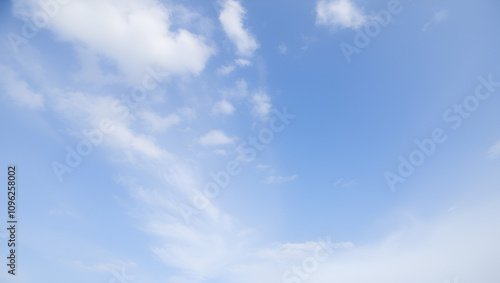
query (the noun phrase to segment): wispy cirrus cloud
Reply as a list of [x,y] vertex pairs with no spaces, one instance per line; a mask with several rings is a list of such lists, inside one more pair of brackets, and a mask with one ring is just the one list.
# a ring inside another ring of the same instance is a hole
[[423,25],[422,30],[424,32],[426,31],[433,26],[434,26],[444,21],[448,18],[448,11],[443,9],[444,10],[439,10],[434,12],[433,17],[427,22]]
[[270,176],[265,179],[265,183],[270,184],[279,184],[287,182],[292,181],[298,178],[298,174],[292,174],[294,175],[286,176],[280,176],[274,175]]
[[86,130],[99,129],[101,121],[109,121],[114,129],[104,137],[103,145],[120,153],[121,157],[129,161],[146,158],[159,159],[171,157],[171,154],[159,146],[155,137],[138,131],[131,126],[131,121],[135,119],[136,115],[129,113],[126,117],[122,117],[125,112],[116,112],[110,111],[116,100],[110,96],[100,96],[92,94],[79,92],[56,92],[51,94],[52,106],[53,110],[70,124],[71,133],[81,136],[81,131]]
[[17,74],[13,70],[6,66],[0,65],[0,87],[4,89],[4,93],[8,96],[17,104],[23,106],[33,109],[44,109],[44,99],[43,95],[39,93],[32,89],[28,83],[24,80],[20,79]]
[[495,157],[500,156],[500,141],[495,144],[496,145],[491,146],[488,152],[489,156],[491,157]]

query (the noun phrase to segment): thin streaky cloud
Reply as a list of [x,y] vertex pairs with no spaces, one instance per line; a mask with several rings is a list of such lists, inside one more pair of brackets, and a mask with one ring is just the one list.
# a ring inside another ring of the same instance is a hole
[[433,26],[439,24],[444,21],[448,18],[448,11],[446,10],[441,10],[434,12],[433,17],[427,22],[423,25],[422,30],[424,32],[426,31]]
[[500,156],[500,141],[498,141],[495,145],[491,146],[488,152],[489,156],[491,157],[495,157]]

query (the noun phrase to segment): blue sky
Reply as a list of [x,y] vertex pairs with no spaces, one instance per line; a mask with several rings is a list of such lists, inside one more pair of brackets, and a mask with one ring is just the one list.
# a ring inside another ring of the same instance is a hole
[[[0,3],[0,117],[2,166],[18,165],[18,264],[16,277],[6,274],[7,234],[0,232],[1,282],[139,282],[143,283],[248,282],[497,282],[500,278],[499,210],[500,158],[500,49],[498,1],[363,1],[359,0],[265,1],[59,0],[47,1],[22,0]],[[6,209],[6,193],[1,195],[2,209]]]

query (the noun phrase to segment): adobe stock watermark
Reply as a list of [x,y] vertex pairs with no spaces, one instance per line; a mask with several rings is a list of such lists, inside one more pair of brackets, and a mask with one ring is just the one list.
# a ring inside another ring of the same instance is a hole
[[[84,130],[81,132],[84,138],[79,141],[75,147],[67,146],[65,148],[66,154],[64,162],[53,161],[51,164],[53,171],[59,182],[63,182],[63,176],[74,171],[74,169],[80,165],[85,157],[89,156],[93,151],[95,147],[97,147],[103,143],[105,135],[113,133],[116,129],[115,123],[110,118],[101,118],[96,127],[88,131]],[[111,112],[119,115],[119,119],[124,120],[130,115],[131,109],[135,109],[140,103],[146,100],[150,92],[155,90],[162,81],[162,79],[167,77],[169,73],[159,71],[158,67],[154,70],[148,66],[146,69],[147,73],[143,78],[141,85],[133,87],[129,94],[123,94],[121,99],[115,99],[111,102],[110,107]]]
[[300,265],[294,264],[287,270],[283,273],[281,278],[283,283],[299,283],[307,281],[314,272],[316,272],[319,267],[320,263],[324,262],[330,258],[333,254],[335,249],[339,248],[339,244],[331,242],[330,238],[328,236],[325,240],[320,240],[317,244],[312,255],[303,259]]
[[387,4],[387,9],[384,9],[375,14],[375,18],[370,18],[364,25],[356,30],[356,33],[353,39],[353,44],[346,43],[345,41],[341,42],[339,46],[347,62],[347,63],[351,63],[352,59],[351,57],[355,54],[359,54],[365,48],[370,45],[371,39],[377,37],[384,28],[391,24],[393,16],[400,14],[404,9],[400,1],[401,0],[390,0]]
[[189,220],[191,216],[200,214],[202,210],[206,209],[210,203],[210,199],[214,199],[220,194],[221,190],[228,186],[232,178],[240,174],[243,170],[239,160],[243,159],[245,163],[249,163],[255,160],[259,152],[263,151],[274,139],[275,134],[283,131],[290,122],[296,115],[288,113],[285,106],[282,112],[275,109],[272,110],[274,117],[270,118],[267,127],[261,128],[256,136],[249,136],[246,140],[241,142],[237,147],[238,157],[227,162],[225,168],[216,173],[212,172],[209,173],[211,180],[205,184],[201,190],[193,189],[193,196],[191,200],[191,205],[183,203],[178,205],[178,211],[183,217],[186,223],[189,224]]
[[[422,166],[429,157],[434,154],[439,145],[442,145],[448,138],[445,129],[438,127],[432,130],[430,137],[421,140],[417,139],[414,142],[416,148],[406,157],[402,155],[398,156],[399,164],[396,171],[386,171],[384,174],[388,187],[394,192],[397,184],[403,183],[416,172],[417,167]],[[500,81],[494,81],[491,73],[486,78],[482,76],[478,77],[479,82],[475,88],[474,94],[468,96],[463,99],[462,103],[454,104],[452,108],[447,109],[442,116],[445,123],[454,131],[458,130],[466,120],[470,118],[473,113],[478,110],[481,104],[491,97],[491,96],[500,85]]]
[[58,15],[62,6],[66,5],[72,0],[39,0],[38,3],[41,9],[33,13],[29,21],[25,22],[25,24],[21,27],[20,34],[14,32],[10,32],[6,35],[15,54],[19,54],[19,48],[22,44],[26,44],[33,38],[38,34],[40,28],[44,28],[50,21],[50,20]]

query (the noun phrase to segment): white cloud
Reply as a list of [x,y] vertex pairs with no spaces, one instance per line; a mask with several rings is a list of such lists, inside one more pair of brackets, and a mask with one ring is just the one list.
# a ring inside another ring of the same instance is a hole
[[235,62],[238,66],[243,67],[251,66],[252,64],[252,62],[251,61],[247,59],[239,58],[240,59],[236,59]]
[[227,155],[227,151],[223,149],[217,149],[213,151],[214,154],[223,156]]
[[180,276],[173,276],[169,278],[167,282],[174,283],[199,283],[199,281],[198,280],[194,280],[188,279],[184,277]]
[[43,95],[32,90],[28,83],[24,80],[19,79],[16,73],[6,66],[0,65],[0,84],[4,89],[6,94],[14,101],[18,104],[24,106],[34,109],[40,109],[44,108],[44,99]]
[[252,65],[252,63],[251,61],[247,59],[239,58],[234,61],[234,64],[226,65],[221,66],[217,68],[216,72],[220,75],[224,75],[224,76],[228,75],[233,72],[233,71],[236,70],[237,65],[239,67],[247,67]]
[[228,101],[226,100],[221,100],[214,105],[212,112],[215,115],[221,114],[228,115],[232,115],[235,110],[234,106]]
[[263,163],[258,163],[256,166],[257,169],[264,170],[270,167],[268,166],[270,165],[261,164]]
[[[321,243],[314,241],[303,243],[275,243],[272,248],[266,248],[261,250],[257,253],[260,257],[268,259],[277,260],[284,260],[288,261],[295,260],[301,260],[310,256],[313,255],[318,246],[321,247]],[[350,248],[354,246],[354,244],[350,242],[340,242],[338,243],[329,243],[332,249]]]
[[367,22],[368,18],[356,5],[352,0],[321,0],[317,3],[316,10],[317,15],[316,20],[316,25],[322,25],[329,26],[333,28],[358,28],[362,26]]
[[103,263],[92,265],[87,265],[83,263],[80,261],[73,261],[69,263],[71,265],[82,270],[89,272],[95,272],[99,271],[110,272],[119,272],[123,270],[123,268],[134,268],[138,266],[135,262],[128,260],[130,261],[123,262],[125,261],[115,261],[108,263]]
[[[192,33],[185,29],[180,28],[176,30],[172,29],[172,20],[169,14],[170,10],[156,0],[137,1],[133,0],[120,1],[116,0],[72,0],[60,10],[56,17],[51,18],[46,27],[54,32],[60,39],[71,42],[78,46],[84,46],[96,54],[102,55],[112,60],[120,71],[136,81],[144,76],[146,67],[156,65],[169,75],[184,74],[198,74],[203,70],[208,59],[214,52],[213,48],[206,43],[203,36]],[[17,14],[28,14],[40,9],[38,1],[25,0],[26,5],[15,5]],[[30,7],[28,11],[23,10],[26,6]]]
[[226,98],[240,98],[244,97],[248,95],[248,86],[247,82],[243,79],[238,79],[235,83],[235,87],[222,89],[220,91],[222,95]]
[[222,3],[222,10],[220,14],[219,19],[226,34],[231,41],[236,45],[237,49],[237,54],[248,57],[252,56],[254,52],[259,46],[255,38],[248,30],[244,28],[243,21],[244,16],[246,12],[239,2],[234,0],[224,0]]
[[371,246],[358,247],[350,252],[334,255],[334,260],[323,263],[314,274],[312,283],[327,282],[344,282],[348,283],[377,282],[395,283],[400,282],[446,282],[445,279],[457,277],[463,282],[497,282],[500,278],[500,273],[494,267],[500,258],[499,254],[500,246],[498,239],[500,232],[499,226],[492,223],[498,223],[499,208],[498,203],[499,199],[495,198],[478,204],[473,207],[466,207],[457,208],[451,212],[428,222],[418,221],[414,218],[406,223],[404,228],[389,235],[382,241]]
[[309,48],[309,47],[316,39],[315,37],[302,34],[301,37],[303,44],[300,48],[301,53],[306,53]]
[[197,117],[197,114],[195,109],[187,107],[183,107],[179,109],[178,108],[178,113],[183,117],[189,119],[193,119]]
[[334,183],[333,187],[340,186],[344,188],[349,187],[350,187],[356,184],[356,181],[354,180],[349,181],[345,181],[344,178],[340,178]]
[[431,20],[424,24],[422,28],[422,31],[427,31],[431,26],[436,25],[446,20],[448,16],[448,11],[446,10],[440,10],[435,12]]
[[212,130],[206,134],[198,139],[198,143],[203,146],[213,146],[230,144],[234,143],[235,138],[231,138],[226,135],[223,131],[219,130]]
[[498,142],[490,148],[488,154],[489,152],[490,157],[495,157],[500,155],[500,141]]
[[146,158],[159,159],[171,157],[169,153],[157,145],[154,137],[135,132],[129,125],[133,117],[130,113],[127,117],[122,117],[123,113],[115,113],[110,110],[115,100],[111,97],[107,96],[98,96],[76,92],[70,92],[66,93],[56,93],[52,94],[53,104],[53,109],[71,123],[71,127],[79,134],[82,130],[90,130],[99,129],[99,125],[101,121],[108,120],[112,123],[114,130],[104,136],[104,145],[118,150],[119,153],[125,154],[128,161],[133,162],[138,158],[142,159]]
[[293,174],[295,175],[287,176],[270,176],[265,179],[265,183],[270,184],[278,184],[287,182],[292,181],[298,178],[298,174]]
[[[469,207],[461,207],[428,221],[420,221],[411,216],[403,220],[398,230],[388,234],[381,241],[370,244],[353,246],[350,242],[333,244],[333,249],[328,251],[329,257],[325,260],[316,260],[315,248],[320,244],[314,241],[294,244],[276,244],[270,248],[260,249],[257,253],[261,260],[252,265],[247,263],[244,267],[237,269],[238,279],[231,282],[261,282],[265,283],[280,282],[309,282],[313,283],[334,282],[350,283],[377,282],[397,283],[404,282],[499,282],[500,273],[496,267],[500,259],[499,226],[492,223],[498,223],[500,214],[499,199],[494,198]],[[446,281],[457,277],[459,281]]]
[[261,91],[259,91],[254,94],[252,98],[252,102],[254,103],[254,108],[253,106],[252,112],[254,115],[259,117],[264,118],[268,115],[271,109],[271,105],[269,96],[265,93]]
[[134,162],[137,158],[141,159],[148,158],[160,160],[161,159],[171,157],[171,155],[159,146],[157,144],[156,139],[152,136],[137,133],[130,128],[126,124],[118,122],[115,122],[116,130],[109,134],[109,141],[105,144],[118,149],[122,149],[127,156],[127,161]]
[[162,132],[171,127],[178,124],[181,120],[177,114],[173,113],[164,117],[162,117],[158,114],[154,112],[148,111],[144,111],[139,114],[139,116],[143,121],[143,123],[146,129],[152,132]]
[[235,240],[238,234],[238,230],[233,230],[233,219],[210,203],[206,208],[190,216],[187,223],[183,216],[190,211],[180,210],[192,205],[193,191],[203,186],[199,176],[197,176],[191,165],[181,163],[164,167],[157,171],[164,173],[166,182],[165,186],[151,189],[147,189],[137,185],[132,180],[120,176],[117,181],[127,184],[130,188],[130,192],[137,204],[133,211],[134,215],[141,218],[141,227],[143,231],[155,236],[155,244],[152,245],[151,250],[165,265],[180,269],[182,274],[175,274],[181,280],[177,282],[198,282],[214,273],[218,273],[226,267],[226,263],[242,254]]
[[224,76],[228,75],[233,72],[236,68],[234,65],[229,65],[225,66],[221,66],[216,70],[219,75],[224,75]]
[[279,54],[280,53],[284,55],[287,54],[288,49],[286,45],[282,42],[281,42],[278,47]]
[[[147,213],[138,212],[144,224],[144,230],[156,236],[162,244],[156,244],[152,250],[167,266],[179,268],[182,272],[180,282],[211,280],[219,282],[236,282],[243,283],[304,282],[294,270],[307,277],[307,281],[312,283],[335,282],[349,283],[378,282],[398,283],[403,282],[446,282],[445,279],[458,277],[461,282],[498,282],[500,275],[496,267],[500,259],[499,226],[491,223],[498,223],[499,215],[498,197],[487,198],[468,207],[458,206],[451,212],[442,214],[431,220],[419,220],[413,215],[403,219],[397,213],[398,229],[389,233],[379,241],[355,246],[350,242],[310,241],[295,243],[278,243],[266,245],[247,245],[252,240],[251,236],[234,227],[223,215],[208,221],[194,222],[187,226],[166,214],[169,209],[175,209],[175,202],[169,201],[170,191],[163,189],[156,190],[134,190],[137,199],[144,202]],[[171,171],[169,175],[180,180],[171,183],[179,183],[186,188],[199,187],[196,177],[181,171]],[[327,259],[319,260],[318,254],[328,255]],[[193,217],[192,221],[207,214],[203,213]],[[307,272],[302,266],[310,267]],[[318,253],[318,248],[323,248],[322,252]]]

